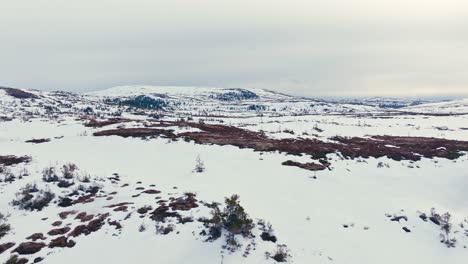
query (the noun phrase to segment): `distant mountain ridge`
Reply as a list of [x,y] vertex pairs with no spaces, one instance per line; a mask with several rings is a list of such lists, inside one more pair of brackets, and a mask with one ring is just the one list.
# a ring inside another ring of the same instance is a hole
[[421,114],[468,114],[468,99],[440,102],[433,100],[375,97],[355,99],[325,100],[294,96],[263,89],[253,88],[186,87],[176,86],[129,85],[114,87],[104,90],[79,94],[59,91],[51,92],[5,87],[0,87],[0,113],[8,114],[19,110],[21,107],[34,113],[70,112],[76,112],[98,108],[104,109],[111,108],[118,112],[121,107],[142,108],[158,111],[163,111],[173,114],[181,113],[185,114],[254,116],[259,114],[276,115],[342,114],[374,113],[385,112],[411,112]]

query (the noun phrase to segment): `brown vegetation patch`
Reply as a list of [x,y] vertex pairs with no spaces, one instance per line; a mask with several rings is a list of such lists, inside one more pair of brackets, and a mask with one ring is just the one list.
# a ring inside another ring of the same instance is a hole
[[38,252],[43,248],[47,245],[46,244],[41,242],[24,242],[20,244],[13,252],[16,252],[21,255],[27,255],[34,254]]
[[174,217],[180,219],[181,217],[179,213],[175,212],[171,212],[169,211],[169,207],[165,205],[160,205],[160,206],[150,213],[150,218],[155,221],[160,222],[165,222],[165,219],[169,217]]
[[13,242],[7,242],[9,243],[0,244],[0,254],[1,254],[7,250],[13,247],[16,244]]
[[374,136],[369,138],[347,137],[335,137],[331,138],[334,142],[325,142],[315,139],[274,139],[268,138],[265,134],[230,126],[201,124],[184,122],[180,125],[198,128],[203,132],[188,132],[179,134],[178,136],[202,144],[231,145],[243,148],[249,148],[259,151],[278,151],[290,154],[297,155],[308,154],[315,158],[325,158],[327,154],[339,152],[344,156],[350,158],[365,157],[363,158],[374,157],[378,158],[386,156],[391,159],[398,160],[420,160],[422,156],[428,158],[438,157],[450,159],[454,159],[460,156],[459,151],[468,151],[468,141],[460,141],[434,138],[416,137],[378,136]]
[[76,214],[78,212],[76,211],[72,210],[74,211],[66,211],[59,213],[59,217],[63,220],[67,218],[70,215]]
[[77,200],[73,201],[73,204],[84,204],[94,202],[94,200],[95,194],[88,194],[90,195],[85,195],[78,198]]
[[141,193],[150,194],[157,194],[161,193],[161,191],[153,189],[149,189],[144,191]]
[[[418,161],[421,157],[432,158],[437,157],[451,159],[455,159],[461,156],[461,151],[468,151],[468,141],[460,141],[434,138],[416,137],[378,136],[373,136],[368,138],[348,137],[331,137],[332,142],[326,142],[315,139],[308,139],[300,138],[276,139],[270,138],[262,132],[256,132],[231,126],[186,122],[167,122],[156,124],[146,124],[147,128],[133,128],[106,130],[94,133],[95,136],[103,136],[116,135],[124,137],[149,137],[164,136],[170,138],[180,138],[200,144],[230,145],[242,148],[248,148],[258,151],[277,151],[294,155],[309,155],[316,159],[325,159],[327,154],[340,153],[346,158],[371,157],[379,158],[385,156],[396,161],[405,160]],[[147,127],[171,126],[199,128],[200,132],[187,132],[176,135],[170,130],[149,128]],[[288,163],[293,166],[313,170],[320,170],[326,168],[329,164],[318,164],[312,163],[296,164]]]
[[118,221],[114,220],[115,221],[111,221],[107,222],[109,223],[109,225],[113,226],[118,230],[122,228],[122,226]]
[[26,258],[19,258],[18,255],[11,255],[10,257],[5,264],[25,264],[29,262],[30,261]]
[[107,208],[113,208],[118,207],[130,205],[135,203],[131,202],[120,202],[122,203],[112,204],[104,207]]
[[283,161],[282,165],[287,166],[293,166],[301,168],[308,170],[315,171],[323,170],[327,168],[325,165],[317,163],[312,162],[306,163],[302,163],[289,160],[284,162]]
[[62,221],[56,221],[52,223],[53,224],[51,225],[56,227],[62,225]]
[[86,212],[82,212],[78,214],[75,218],[75,219],[79,219],[82,222],[87,222],[93,219],[94,217],[94,215],[90,214],[89,216]]
[[109,215],[108,213],[106,214],[100,215],[95,219],[90,221],[88,224],[84,225],[79,225],[75,227],[73,231],[69,234],[70,236],[75,237],[79,236],[83,234],[85,235],[89,235],[89,234],[97,231],[103,226],[105,222],[104,222]]
[[25,239],[29,239],[33,241],[40,240],[44,240],[47,238],[42,234],[44,233],[35,233],[30,236]]
[[127,212],[128,208],[128,206],[123,205],[118,207],[117,207],[113,209],[113,211],[118,212]]
[[9,166],[18,164],[23,163],[27,163],[31,161],[31,158],[28,156],[22,156],[20,157],[12,155],[7,155],[5,156],[0,156],[0,165]]
[[49,248],[53,248],[58,247],[63,248],[67,247],[70,248],[74,246],[75,246],[76,243],[72,240],[68,240],[68,238],[64,236],[60,236],[52,240],[51,241],[49,244]]
[[63,235],[67,233],[71,230],[71,228],[67,226],[68,227],[59,228],[50,230],[48,233],[48,235],[53,236],[59,235]]
[[176,135],[170,130],[159,129],[147,128],[119,128],[121,129],[117,129],[105,130],[93,133],[94,136],[112,136],[112,135],[124,137],[124,138],[131,137],[138,137],[142,138],[151,137],[157,137],[162,136],[168,138],[176,138]]
[[169,207],[174,211],[180,210],[185,211],[191,210],[192,209],[198,207],[197,200],[195,199],[195,195],[185,195],[187,196],[176,198],[173,202],[169,203]]
[[409,137],[387,136],[374,136],[370,138],[359,138],[355,137],[351,138],[335,137],[331,139],[349,146],[340,150],[345,156],[354,157],[358,156],[365,157],[381,157],[386,156],[397,161],[402,160],[412,160],[416,161],[421,159],[421,157],[431,158],[435,157],[451,159],[455,159],[461,156],[460,151],[468,151],[468,141],[462,141],[424,137]]
[[31,139],[24,142],[29,143],[39,144],[42,143],[50,142],[50,138],[42,138],[40,139]]
[[131,122],[132,120],[124,118],[109,118],[111,119],[103,120],[90,119],[85,125],[87,127],[99,128],[111,125],[120,123]]
[[145,214],[149,211],[153,209],[152,208],[151,206],[144,206],[142,207],[138,209],[137,208],[137,213],[141,214]]

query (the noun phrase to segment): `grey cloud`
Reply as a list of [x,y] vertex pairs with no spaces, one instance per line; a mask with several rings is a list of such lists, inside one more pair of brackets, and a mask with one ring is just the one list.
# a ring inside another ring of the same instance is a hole
[[440,1],[412,1],[411,5],[401,0],[392,2],[359,0],[344,1],[274,1],[254,0],[220,1],[202,0],[193,2],[176,0],[170,1],[95,1],[85,0],[71,4],[64,1],[38,0],[28,4],[9,1],[3,4],[4,15],[0,19],[1,40],[0,45],[0,83],[4,85],[50,90],[88,91],[126,84],[181,85],[255,87],[272,89],[293,94],[313,96],[334,95],[389,95],[468,94],[468,24],[467,17],[468,4],[456,0]]

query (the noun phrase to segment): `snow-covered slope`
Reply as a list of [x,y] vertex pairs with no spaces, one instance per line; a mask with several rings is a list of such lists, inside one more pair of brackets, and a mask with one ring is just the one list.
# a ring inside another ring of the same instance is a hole
[[205,114],[209,112],[214,115],[235,115],[250,116],[256,112],[260,112],[268,115],[295,114],[340,113],[350,113],[376,111],[374,107],[368,106],[333,103],[300,97],[291,96],[263,89],[245,88],[218,88],[196,87],[149,86],[143,86],[136,85],[132,86],[120,86],[101,91],[89,93],[86,95],[96,96],[109,99],[110,98],[121,100],[126,98],[131,99],[145,97],[151,98],[163,104],[163,108],[169,109],[173,111],[191,112],[197,114]]
[[427,103],[433,102],[435,101],[429,100],[416,99],[406,98],[398,98],[376,97],[371,97],[367,98],[353,98],[351,99],[347,98],[339,100],[338,102],[345,103],[363,105],[372,106],[380,108],[389,109],[395,109]]
[[468,114],[468,98],[464,99],[445,102],[431,103],[423,104],[415,106],[406,107],[401,109],[402,110],[410,112],[424,113],[441,114]]
[[227,88],[205,87],[173,86],[160,86],[138,85],[130,85],[128,86],[119,86],[99,91],[87,93],[89,95],[113,97],[120,97],[142,95],[150,95],[183,99],[203,100],[212,99],[223,99],[222,95],[226,95],[226,101],[229,97],[230,94],[232,98],[231,100],[235,100],[239,98],[241,100],[251,100],[255,99],[268,100],[290,100],[295,99],[294,97],[262,89],[248,88],[249,89],[241,88]]

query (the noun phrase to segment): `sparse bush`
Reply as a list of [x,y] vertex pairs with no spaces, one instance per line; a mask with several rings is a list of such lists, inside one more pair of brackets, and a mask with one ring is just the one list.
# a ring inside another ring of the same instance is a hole
[[221,237],[222,233],[225,232],[226,240],[225,248],[233,252],[241,246],[235,238],[236,235],[241,235],[246,238],[253,238],[252,230],[254,226],[252,219],[250,219],[244,209],[240,204],[238,195],[232,195],[231,197],[225,199],[225,206],[222,211],[219,207],[219,204],[215,203],[208,205],[212,210],[211,215],[211,219],[200,219],[208,229],[208,232],[203,232],[208,235],[207,241],[213,241]]
[[196,193],[192,192],[184,192],[184,195],[188,197],[192,198],[196,197]]
[[75,175],[75,173],[78,168],[75,164],[71,163],[67,163],[69,164],[64,164],[62,168],[62,173],[64,178],[67,179],[73,179]]
[[156,230],[156,234],[159,234],[166,235],[175,230],[175,225],[173,224],[169,224],[165,225],[160,222],[156,222],[156,226],[155,224]]
[[179,223],[183,224],[192,222],[194,221],[193,217],[187,216],[185,217],[180,217],[179,222]]
[[152,206],[146,205],[142,207],[141,206],[138,210],[137,208],[137,213],[141,214],[145,214],[151,210],[152,208]]
[[234,252],[242,246],[237,240],[235,235],[232,233],[228,233],[224,236],[226,237],[225,243],[226,242],[223,248],[231,252]]
[[194,172],[199,173],[201,173],[205,171],[205,166],[203,161],[201,159],[199,154],[196,159],[196,163],[195,167]]
[[146,227],[143,222],[141,225],[140,223],[139,230],[138,228],[139,232],[144,232],[146,229]]
[[34,211],[32,210],[36,210],[40,211],[50,203],[54,199],[55,195],[51,191],[47,190],[39,190],[36,185],[27,184],[22,190],[16,194],[16,199],[13,200],[12,203],[13,206],[18,206],[20,209]]
[[7,264],[24,264],[28,262],[28,260],[24,258],[19,258],[18,255],[11,255],[9,259],[4,263]]
[[6,216],[1,213],[0,214],[0,239],[6,235],[11,229],[11,226],[7,223],[7,219]]
[[285,246],[287,245],[277,245],[277,246],[276,250],[272,253],[266,252],[265,255],[267,259],[271,258],[277,262],[287,262],[291,256],[290,257],[289,249]]
[[59,180],[59,178],[56,172],[56,168],[54,167],[45,167],[43,171],[43,181],[48,182],[55,182]]
[[73,205],[73,200],[67,197],[60,197],[57,205],[61,207],[68,207]]
[[79,181],[84,183],[88,183],[91,182],[91,178],[89,174],[83,174],[85,175],[81,175],[79,178]]
[[226,198],[225,201],[224,217],[223,222],[225,229],[234,234],[241,234],[245,237],[252,236],[251,231],[254,226],[252,219],[250,219],[244,209],[240,204],[238,195],[233,195],[229,198]]
[[14,182],[16,178],[14,174],[12,173],[10,169],[6,168],[4,169],[3,170],[3,175],[4,173],[3,181],[9,183]]
[[30,175],[28,170],[24,167],[23,168],[20,172],[19,175],[20,178],[26,177]]
[[75,182],[66,181],[68,180],[60,180],[57,185],[58,187],[63,188],[67,188],[75,184],[73,183]]
[[266,223],[262,220],[261,219],[258,223],[259,228],[262,232],[260,236],[264,241],[270,241],[274,243],[276,243],[277,239],[275,235],[274,236],[274,231],[272,226],[270,223]]
[[253,104],[254,105],[249,105],[247,108],[247,110],[252,111],[264,111],[266,108],[267,107],[263,105],[259,105]]
[[451,217],[450,213],[447,212],[441,215],[437,213],[436,212],[434,208],[433,209],[432,207],[431,212],[429,219],[435,224],[439,225],[441,229],[440,239],[441,243],[445,244],[448,248],[455,247],[456,245],[456,238],[450,238],[451,228],[452,230],[452,225],[450,222]]
[[382,162],[378,162],[377,167],[378,168],[384,168],[385,167],[390,168],[390,165],[387,163]]
[[93,194],[97,194],[100,190],[103,187],[98,185],[92,184],[94,185],[92,185],[85,189],[85,192],[88,193]]

